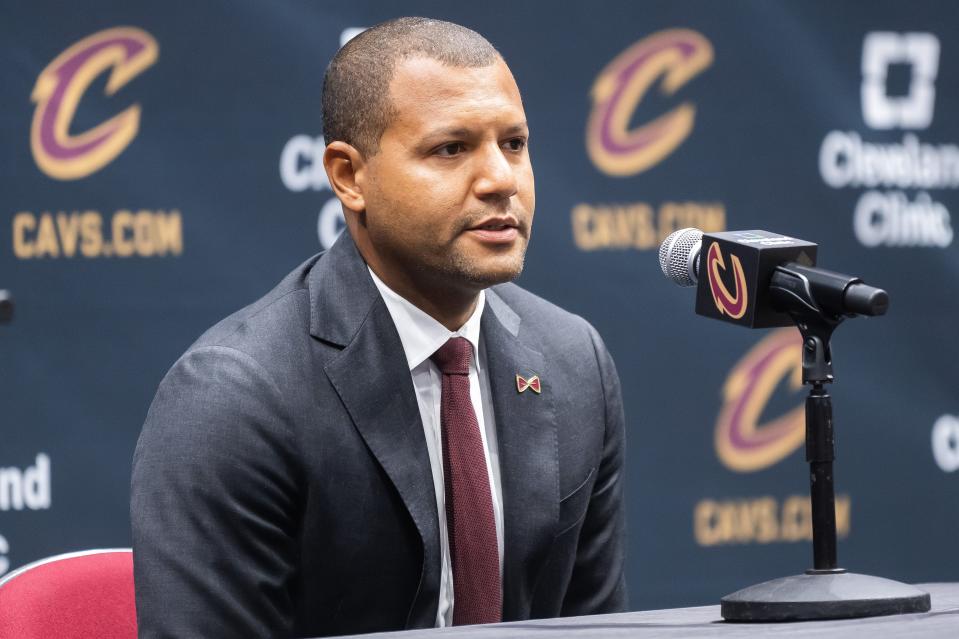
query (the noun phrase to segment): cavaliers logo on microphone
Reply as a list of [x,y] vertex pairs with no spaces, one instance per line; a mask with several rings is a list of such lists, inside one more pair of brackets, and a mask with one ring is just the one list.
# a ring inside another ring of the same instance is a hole
[[630,129],[630,123],[639,104],[660,78],[659,89],[664,96],[671,96],[713,62],[713,50],[710,42],[697,32],[686,29],[672,29],[656,33],[634,44],[609,63],[598,76],[592,88],[593,107],[587,126],[587,149],[592,162],[605,173],[615,176],[630,176],[649,169],[675,150],[691,133],[695,118],[695,106],[687,101],[647,123]]
[[720,314],[726,314],[732,319],[739,319],[743,317],[748,307],[748,297],[747,284],[742,264],[738,256],[730,254],[730,264],[734,287],[734,292],[730,292],[723,281],[721,272],[726,270],[726,265],[721,251],[717,242],[712,242],[709,247],[706,258],[706,265],[709,287],[716,306]]
[[117,27],[98,32],[77,42],[54,59],[39,75],[30,99],[36,104],[31,129],[31,149],[37,165],[49,176],[62,180],[72,180],[85,177],[102,168],[119,155],[131,142],[138,132],[141,108],[135,104],[85,132],[74,134],[70,131],[74,116],[84,95],[96,78],[109,69],[105,92],[110,97],[155,62],[158,56],[158,46],[153,37],[144,31],[131,27]]
[[799,406],[782,415],[762,421],[763,412],[780,383],[785,380],[793,393],[802,388],[802,339],[796,328],[781,328],[767,335],[736,364],[728,376],[722,391],[724,402],[716,425],[715,442],[718,457],[725,466],[737,472],[752,472],[771,466],[796,450],[805,439],[805,421],[804,404]]

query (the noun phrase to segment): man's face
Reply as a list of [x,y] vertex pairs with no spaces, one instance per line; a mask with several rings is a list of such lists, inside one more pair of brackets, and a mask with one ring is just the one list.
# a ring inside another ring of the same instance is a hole
[[512,279],[521,272],[535,205],[534,182],[527,146],[528,129],[519,91],[506,64],[501,59],[486,68],[450,67],[430,58],[416,57],[398,62],[389,88],[393,116],[381,138],[378,152],[367,160],[362,187],[366,211],[354,233],[367,235],[357,240],[371,266],[385,281],[437,292],[453,289],[471,292]]

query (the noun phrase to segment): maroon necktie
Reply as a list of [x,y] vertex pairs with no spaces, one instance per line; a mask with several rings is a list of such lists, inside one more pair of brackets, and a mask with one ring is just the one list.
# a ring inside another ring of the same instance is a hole
[[470,397],[469,368],[473,348],[465,338],[455,337],[450,339],[430,357],[442,373],[441,418],[447,523],[454,590],[453,625],[501,622],[502,600],[498,545],[489,478],[481,433]]

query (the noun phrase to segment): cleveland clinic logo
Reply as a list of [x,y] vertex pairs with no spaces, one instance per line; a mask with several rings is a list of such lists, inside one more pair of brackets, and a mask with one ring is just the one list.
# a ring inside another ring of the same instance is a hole
[[715,447],[720,461],[731,470],[739,472],[757,471],[777,463],[797,449],[805,439],[805,413],[803,404],[782,415],[762,421],[764,411],[779,385],[785,380],[792,392],[802,388],[802,339],[796,328],[783,328],[770,333],[751,349],[731,370],[722,389],[723,403],[715,430]]
[[693,130],[696,108],[691,102],[685,102],[650,122],[631,128],[630,122],[639,104],[656,84],[664,96],[671,96],[713,62],[713,50],[709,41],[697,32],[686,29],[672,29],[656,33],[634,44],[610,62],[598,76],[591,90],[593,106],[587,125],[587,150],[592,161],[601,171],[614,176],[631,176],[651,168],[675,150]]
[[60,54],[40,73],[30,98],[36,105],[31,128],[31,147],[34,159],[41,170],[51,177],[62,180],[73,180],[85,177],[104,167],[121,153],[137,135],[141,110],[139,105],[134,104],[113,117],[82,133],[72,134],[70,129],[79,104],[94,80],[104,72],[110,71],[104,94],[111,96],[155,62],[158,56],[158,46],[154,38],[144,31],[130,27],[117,27],[98,32],[79,41]]
[[819,170],[824,183],[834,189],[861,189],[853,213],[852,226],[856,239],[865,247],[950,247],[954,236],[949,209],[936,192],[959,188],[959,173],[956,169],[959,145],[923,139],[920,134],[932,125],[935,112],[936,86],[940,62],[940,41],[934,33],[913,32],[901,33],[878,31],[865,34],[862,48],[860,98],[863,122],[869,130],[886,132],[901,130],[901,139],[892,139],[887,133],[876,140],[871,134],[858,131],[832,130],[825,135],[819,151]]
[[[285,187],[291,192],[316,191],[330,191],[330,195],[318,212],[316,230],[320,245],[325,250],[330,248],[345,228],[345,220],[340,201],[334,196],[326,175],[323,160],[326,144],[323,135],[313,136],[300,133],[290,138],[284,146],[280,156],[279,167],[280,177]],[[364,31],[367,27],[349,27],[340,32],[340,47],[344,46],[347,42]]]

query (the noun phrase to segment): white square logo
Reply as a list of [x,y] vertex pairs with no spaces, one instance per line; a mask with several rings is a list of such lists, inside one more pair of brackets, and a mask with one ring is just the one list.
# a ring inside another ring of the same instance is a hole
[[[932,123],[935,98],[935,81],[938,69],[940,46],[938,38],[930,33],[913,33],[871,32],[866,35],[863,46],[861,99],[863,116],[866,124],[873,129],[925,129]],[[906,64],[911,66],[911,77],[908,94],[904,96],[889,96],[887,88],[887,74],[891,64]]]

